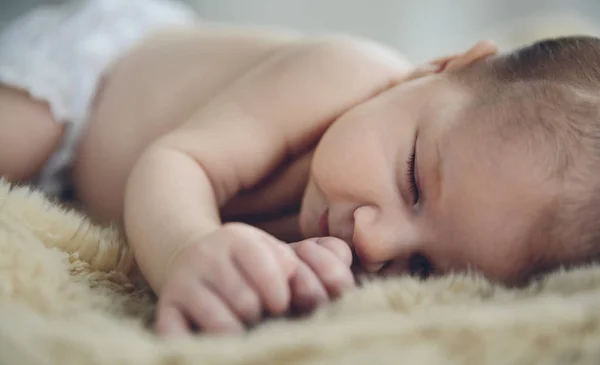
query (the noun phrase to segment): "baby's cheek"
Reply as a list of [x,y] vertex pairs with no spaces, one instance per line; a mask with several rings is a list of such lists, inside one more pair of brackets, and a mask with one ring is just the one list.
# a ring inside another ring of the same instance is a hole
[[367,144],[377,143],[380,139],[374,136],[368,136],[369,133],[364,131],[364,127],[357,126],[353,118],[345,116],[337,120],[324,135],[316,149],[313,157],[312,166],[312,174],[318,186],[325,192],[335,188],[338,180],[342,179],[346,179],[351,176],[361,178],[355,174],[357,167],[363,165],[365,155],[364,151]]
[[516,284],[529,269],[533,264],[533,262],[524,260],[522,254],[515,252],[493,252],[491,250],[481,254],[481,255],[475,259],[479,264],[480,270],[483,275],[490,280],[499,282],[510,285]]

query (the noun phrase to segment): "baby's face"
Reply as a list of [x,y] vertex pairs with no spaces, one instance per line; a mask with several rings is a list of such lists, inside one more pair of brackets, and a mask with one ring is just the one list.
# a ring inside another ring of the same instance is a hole
[[491,279],[510,282],[518,279],[545,248],[538,236],[538,228],[550,201],[557,189],[536,162],[529,149],[515,141],[507,142],[496,136],[485,119],[494,117],[492,110],[475,115],[464,112],[472,94],[438,74],[404,83],[357,107],[342,116],[326,133],[315,151],[310,182],[304,198],[301,214],[301,227],[306,236],[336,236],[346,241],[353,249],[363,271],[385,275],[409,272],[427,275],[469,270],[479,271]]

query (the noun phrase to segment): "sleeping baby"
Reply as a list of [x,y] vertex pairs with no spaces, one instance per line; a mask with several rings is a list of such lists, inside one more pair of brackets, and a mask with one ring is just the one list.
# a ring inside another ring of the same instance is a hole
[[96,221],[118,223],[133,248],[140,271],[158,296],[156,329],[164,335],[185,335],[198,328],[210,332],[238,332],[267,315],[309,311],[355,287],[354,274],[388,276],[408,274],[423,277],[470,270],[495,281],[514,286],[561,266],[585,264],[600,253],[599,199],[600,129],[600,40],[589,37],[569,37],[542,41],[507,53],[499,53],[494,43],[482,40],[466,51],[415,68],[392,49],[368,40],[339,36],[311,38],[283,30],[240,28],[202,23],[187,7],[165,0],[89,0],[38,8],[15,21],[0,34],[0,172],[9,181],[33,183],[50,197],[76,200]]

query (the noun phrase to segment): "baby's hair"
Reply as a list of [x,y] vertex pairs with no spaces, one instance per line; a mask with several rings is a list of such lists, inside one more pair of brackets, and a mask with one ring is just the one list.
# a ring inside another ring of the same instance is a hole
[[541,81],[564,82],[571,84],[576,83],[582,86],[597,86],[600,81],[600,38],[588,36],[572,36],[543,40],[516,50],[493,59],[493,73],[501,82],[524,81]]
[[458,78],[464,84],[477,89],[476,97],[473,105],[474,109],[486,106],[494,109],[493,128],[498,135],[507,139],[526,139],[536,157],[541,157],[540,165],[548,170],[548,177],[556,180],[561,188],[534,234],[553,255],[542,254],[531,258],[531,263],[522,276],[529,276],[551,270],[561,266],[566,267],[590,262],[600,258],[600,39],[588,36],[573,36],[543,40],[508,53],[493,57],[457,73]]

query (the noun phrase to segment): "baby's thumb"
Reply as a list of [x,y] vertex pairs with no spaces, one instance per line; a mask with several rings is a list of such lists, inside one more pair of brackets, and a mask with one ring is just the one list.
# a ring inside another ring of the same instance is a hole
[[352,263],[352,252],[350,248],[347,243],[340,239],[333,237],[319,237],[316,241],[317,244],[321,246],[326,248],[336,255],[344,264],[350,267]]

